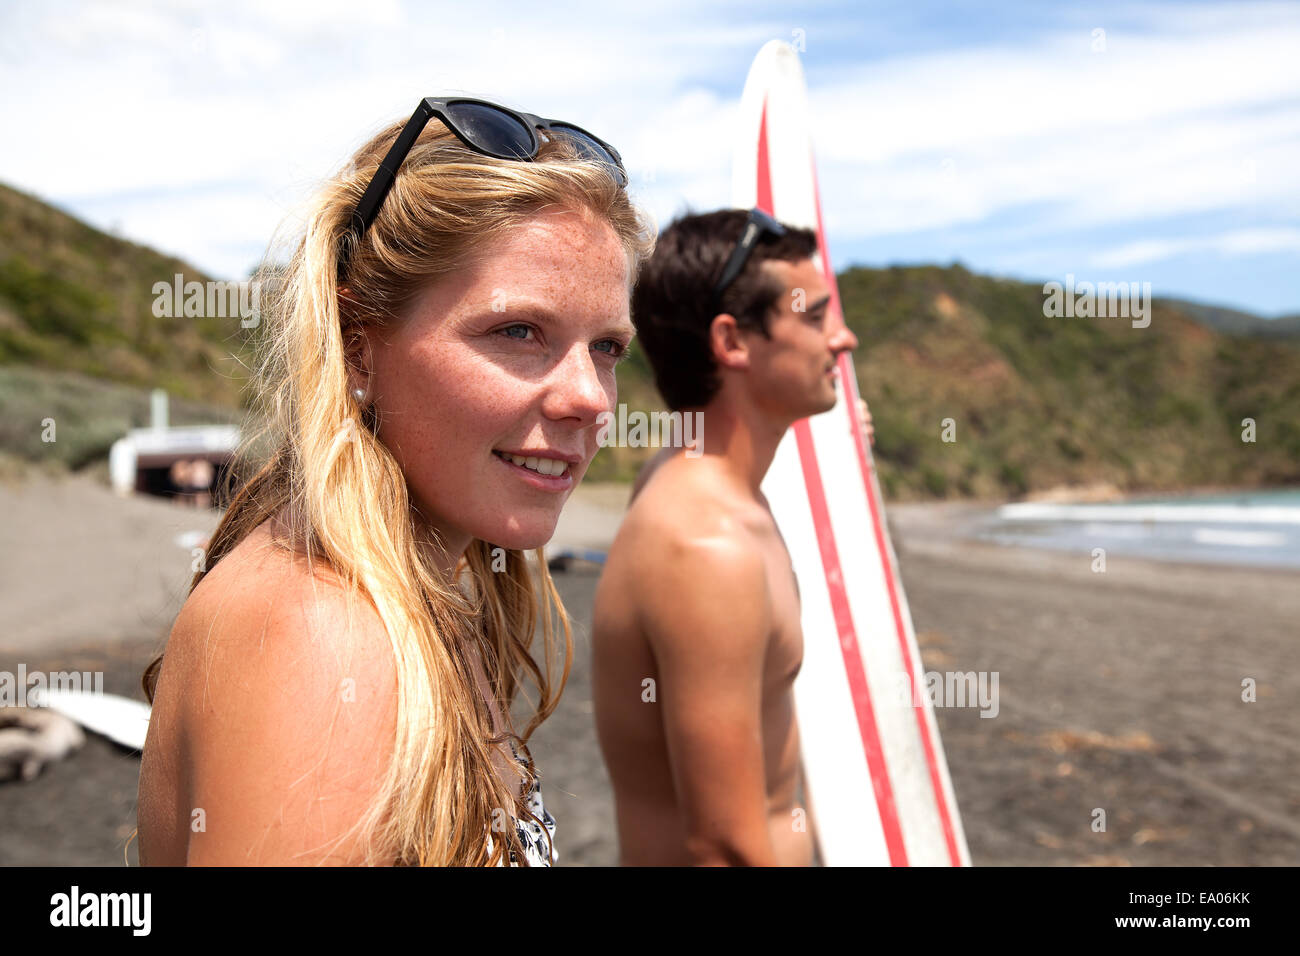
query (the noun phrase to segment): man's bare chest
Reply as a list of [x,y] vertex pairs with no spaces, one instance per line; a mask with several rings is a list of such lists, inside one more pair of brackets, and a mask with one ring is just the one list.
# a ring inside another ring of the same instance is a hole
[[771,604],[773,625],[765,665],[765,683],[770,690],[792,683],[800,668],[803,656],[803,640],[801,624],[801,602],[797,579],[783,541],[777,533],[771,547],[765,549],[769,598]]

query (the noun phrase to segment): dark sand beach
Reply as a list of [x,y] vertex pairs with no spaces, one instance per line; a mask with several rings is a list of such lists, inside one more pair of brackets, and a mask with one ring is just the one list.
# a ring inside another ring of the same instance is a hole
[[[965,541],[961,531],[981,507],[942,504],[902,506],[890,510],[903,578],[927,669],[999,672],[999,712],[990,720],[973,708],[936,711],[974,864],[979,865],[1279,865],[1300,863],[1300,779],[1296,730],[1300,723],[1300,573],[1172,564],[1110,558],[1105,574],[1092,573],[1090,557]],[[142,698],[138,680],[183,599],[191,558],[176,536],[213,528],[217,516],[158,500],[118,499],[90,478],[42,479],[2,486],[0,669],[104,671],[104,690]],[[134,827],[139,757],[89,733],[85,747],[28,783],[0,783],[0,865],[119,865],[137,860],[129,836]],[[560,708],[533,738],[547,805],[556,818],[561,865],[612,865],[618,860],[610,793],[593,728],[588,659],[591,605],[599,568],[577,564],[555,578],[575,623],[575,666]],[[556,545],[600,548],[616,530],[624,489],[581,488],[557,534]],[[1242,702],[1242,680],[1256,681],[1257,701]],[[1106,810],[1106,832],[1091,828],[1097,807]]]

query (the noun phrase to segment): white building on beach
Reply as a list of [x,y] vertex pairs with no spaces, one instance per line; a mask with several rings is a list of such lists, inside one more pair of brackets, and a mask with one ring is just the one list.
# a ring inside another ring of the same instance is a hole
[[[167,495],[182,493],[210,493],[236,450],[240,435],[239,427],[234,425],[211,425],[168,427],[168,395],[160,389],[152,393],[151,422],[150,427],[133,429],[111,446],[109,457],[110,479],[114,492],[124,496],[136,493]],[[183,467],[193,473],[207,476],[207,483],[177,485],[175,478]]]

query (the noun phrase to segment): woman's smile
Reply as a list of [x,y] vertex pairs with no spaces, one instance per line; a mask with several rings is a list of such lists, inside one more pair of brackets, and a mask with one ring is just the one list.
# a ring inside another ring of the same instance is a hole
[[514,473],[521,480],[535,488],[550,492],[566,492],[571,490],[574,485],[570,462],[556,458],[545,457],[539,454],[526,456],[494,450],[493,455]]

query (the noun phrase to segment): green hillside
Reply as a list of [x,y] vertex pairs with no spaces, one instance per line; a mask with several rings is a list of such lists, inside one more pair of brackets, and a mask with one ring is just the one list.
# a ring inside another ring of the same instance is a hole
[[165,388],[175,396],[236,408],[247,374],[233,354],[248,362],[246,334],[238,319],[154,316],[154,283],[173,283],[175,274],[204,283],[210,278],[182,261],[104,233],[33,197],[0,184],[0,365],[18,365],[77,373],[128,385]]
[[[1127,490],[1159,490],[1211,485],[1273,485],[1300,481],[1300,341],[1219,334],[1168,303],[1156,300],[1146,329],[1121,318],[1045,318],[1042,285],[987,278],[955,266],[848,270],[838,278],[847,320],[860,341],[857,367],[860,387],[876,419],[879,469],[887,493],[894,497],[1015,495],[1056,486],[1108,482]],[[1245,417],[1256,422],[1256,442],[1241,441]],[[942,442],[943,419],[953,419],[956,442]]]
[[1290,315],[1273,318],[1265,318],[1226,307],[1176,300],[1167,300],[1168,305],[1219,332],[1235,335],[1268,338],[1289,338],[1300,337],[1300,315]]
[[[1273,326],[1243,312],[1170,300],[1156,302],[1149,327],[1135,330],[1127,319],[1045,318],[1041,285],[978,276],[961,267],[914,266],[883,269],[849,268],[838,279],[847,319],[861,342],[856,361],[860,389],[873,408],[881,479],[890,498],[1015,496],[1056,486],[1109,483],[1126,490],[1162,490],[1211,485],[1256,486],[1300,482],[1300,340],[1294,319]],[[106,234],[26,194],[0,187],[0,456],[81,466],[102,457],[115,436],[147,421],[148,389],[163,386],[173,395],[173,422],[238,421],[251,357],[249,335],[238,319],[154,316],[154,283],[208,278],[184,263]],[[630,359],[619,367],[620,399],[634,409],[659,409],[647,362],[634,343]],[[610,449],[600,451],[588,476],[595,480],[629,480],[652,449]],[[35,439],[42,417],[58,413],[60,453]],[[1243,418],[1255,419],[1256,442],[1241,441]],[[951,419],[956,441],[943,442],[945,420]]]

